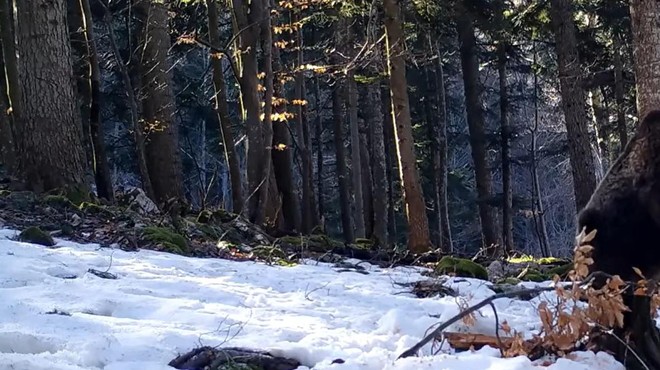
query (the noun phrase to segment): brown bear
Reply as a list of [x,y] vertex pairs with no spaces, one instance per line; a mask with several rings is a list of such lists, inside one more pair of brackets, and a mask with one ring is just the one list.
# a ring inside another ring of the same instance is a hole
[[600,271],[619,276],[625,280],[638,280],[633,267],[639,268],[647,278],[657,279],[660,275],[660,111],[653,111],[648,114],[639,125],[635,134],[598,186],[588,203],[578,215],[578,232],[585,227],[587,232],[596,229],[596,235],[591,244],[594,248],[592,255],[594,262],[590,271]]

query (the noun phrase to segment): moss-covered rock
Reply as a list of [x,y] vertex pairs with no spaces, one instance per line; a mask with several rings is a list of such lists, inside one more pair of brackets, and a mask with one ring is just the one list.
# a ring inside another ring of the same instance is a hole
[[78,208],[82,211],[88,214],[92,214],[107,217],[114,217],[114,213],[105,206],[90,202],[82,202]]
[[4,189],[0,189],[0,197],[6,197],[10,195],[11,193],[11,191]]
[[482,266],[468,259],[457,258],[449,256],[444,256],[436,265],[435,272],[439,274],[453,274],[457,276],[477,278],[479,279],[488,280],[488,274],[486,269]]
[[224,223],[230,222],[236,219],[239,216],[235,214],[222,209],[214,210],[210,210],[206,209],[201,211],[198,215],[197,220],[198,223],[202,223],[204,224],[213,222]]
[[360,249],[365,249],[369,250],[373,248],[375,244],[373,240],[364,238],[356,238],[355,242],[353,244],[354,247]]
[[524,271],[524,273],[519,276],[519,278],[524,281],[535,282],[541,282],[546,281],[551,279],[545,274],[536,269],[531,269],[531,268]]
[[337,249],[344,248],[344,244],[325,235],[319,234],[313,234],[315,235],[303,236],[284,236],[278,241],[282,244],[306,249],[313,252],[325,253]]
[[573,263],[569,262],[562,265],[556,266],[549,269],[548,269],[546,273],[551,277],[555,277],[553,276],[558,275],[562,278],[565,278],[568,274],[574,267]]
[[18,239],[23,242],[31,243],[50,247],[56,244],[54,240],[51,235],[45,232],[38,227],[33,226],[24,230],[19,234]]
[[147,240],[163,247],[165,251],[172,253],[186,255],[189,251],[189,247],[187,239],[182,235],[163,227],[146,227],[142,232],[143,237]]
[[516,285],[520,283],[521,281],[520,279],[513,277],[506,277],[496,283],[502,285],[504,284],[509,285]]
[[43,198],[43,203],[51,207],[59,209],[77,209],[76,205],[64,195],[48,195]]

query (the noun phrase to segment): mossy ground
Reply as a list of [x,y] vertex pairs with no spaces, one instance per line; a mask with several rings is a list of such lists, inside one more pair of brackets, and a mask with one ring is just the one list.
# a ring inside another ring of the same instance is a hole
[[146,227],[142,232],[143,237],[147,240],[162,246],[167,252],[185,255],[185,254],[189,253],[189,247],[187,239],[182,235],[163,227]]
[[453,274],[457,276],[477,278],[479,279],[488,280],[488,274],[486,269],[482,266],[470,260],[466,259],[445,256],[435,265],[434,271],[439,274]]
[[42,230],[39,227],[33,226],[24,230],[19,234],[18,239],[23,242],[31,243],[50,247],[56,244],[54,240],[51,235]]

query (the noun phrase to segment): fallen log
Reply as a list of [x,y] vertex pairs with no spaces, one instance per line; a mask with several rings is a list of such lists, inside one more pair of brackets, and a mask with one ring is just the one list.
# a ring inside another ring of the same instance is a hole
[[282,357],[274,356],[267,352],[242,348],[217,348],[205,346],[195,349],[172,360],[168,365],[177,369],[194,369],[217,370],[227,369],[229,365],[239,369],[242,364],[245,368],[263,370],[293,370],[298,368],[301,364],[296,360]]

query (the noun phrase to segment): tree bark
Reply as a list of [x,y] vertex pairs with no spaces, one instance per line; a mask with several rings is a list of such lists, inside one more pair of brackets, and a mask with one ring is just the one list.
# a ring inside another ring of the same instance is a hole
[[368,125],[371,131],[371,147],[372,161],[371,165],[372,173],[373,192],[375,195],[373,198],[373,230],[372,237],[379,246],[388,246],[388,188],[387,163],[385,146],[384,125],[380,80],[367,86],[365,110],[365,116]]
[[569,147],[569,155],[571,163],[574,187],[576,210],[581,210],[587,203],[596,187],[596,181],[594,159],[592,154],[588,131],[588,120],[585,93],[583,87],[582,72],[577,48],[576,31],[573,17],[571,0],[551,0],[551,19],[555,38],[561,90],[561,103],[565,118]]
[[47,191],[60,188],[67,188],[87,197],[89,186],[85,181],[85,157],[81,139],[81,118],[77,107],[75,94],[72,84],[73,78],[72,71],[71,50],[66,22],[66,2],[62,0],[53,0],[48,2],[24,1],[16,1],[17,26],[16,31],[17,47],[19,51],[18,68],[21,85],[21,100],[19,104],[24,109],[17,132],[16,142],[18,150],[18,168],[29,189],[36,191]]
[[[293,180],[293,151],[291,130],[286,119],[278,117],[272,120],[272,163],[281,202],[283,221],[283,229],[288,233],[294,232],[298,233],[302,230],[301,209],[300,201]],[[273,111],[282,114],[287,113],[286,104],[281,101],[284,96],[284,87],[282,83],[282,71],[279,48],[273,45],[270,22],[261,30],[264,34],[264,62],[267,80],[270,71],[272,81],[266,81],[266,105],[268,101],[268,86],[273,84],[273,95],[270,99],[273,105]],[[272,64],[269,69],[268,63]],[[263,0],[268,2],[271,0]]]
[[147,166],[156,201],[162,204],[171,200],[184,201],[185,197],[183,186],[181,158],[179,154],[178,137],[178,126],[175,119],[175,102],[168,53],[171,46],[168,25],[169,18],[167,6],[163,2],[155,0],[137,0],[135,7],[136,12],[141,23],[140,38],[139,67],[144,95],[142,102],[142,116],[148,130],[146,138],[146,156]]
[[500,28],[498,32],[497,53],[498,63],[500,119],[501,127],[501,150],[502,172],[502,190],[503,194],[502,213],[502,245],[507,252],[514,251],[513,236],[513,217],[511,171],[510,146],[511,129],[508,118],[509,106],[509,101],[507,87],[507,50],[508,44],[506,40],[504,18],[505,5],[503,1],[498,1],[497,17]]
[[447,136],[447,110],[443,63],[440,57],[440,48],[436,46],[435,49],[437,55],[434,74],[437,117],[437,122],[435,126],[435,141],[437,148],[434,168],[436,189],[435,187],[436,200],[440,206],[439,213],[439,221],[438,230],[441,230],[440,239],[440,245],[442,251],[449,252],[453,251],[453,243],[449,219],[449,209],[447,195],[447,189],[448,185],[447,178],[448,173],[447,154],[448,149]]
[[[14,138],[14,127],[13,116],[10,109],[12,104],[9,90],[5,88],[9,86],[6,70],[5,54],[15,52],[14,47],[14,38],[11,29],[12,20],[11,11],[7,0],[0,0],[0,45],[2,45],[2,51],[0,54],[0,86],[5,87],[0,95],[0,161],[10,175],[15,175],[16,157]],[[12,56],[7,56],[11,60]]]
[[320,85],[319,78],[315,76],[315,97],[316,111],[315,134],[317,145],[317,150],[316,154],[317,158],[317,180],[318,202],[318,206],[319,222],[321,226],[324,226],[324,218],[325,210],[323,198],[324,190],[323,182],[324,156],[323,122],[322,112],[324,107],[321,104]]
[[[220,131],[223,145],[222,145],[229,172],[232,196],[232,209],[234,213],[241,213],[243,206],[243,192],[240,169],[235,146],[234,136],[232,132],[231,122],[227,100],[227,94],[221,56],[212,52],[210,56],[213,73],[214,95],[214,107],[220,123]],[[219,46],[220,42],[218,12],[216,0],[206,0],[209,29],[209,42],[214,46]]]
[[472,19],[470,14],[462,4],[457,9],[459,14],[457,24],[460,49],[461,62],[463,74],[465,99],[472,157],[475,170],[475,177],[478,199],[478,205],[482,231],[482,240],[485,248],[489,249],[499,244],[494,212],[487,202],[491,195],[492,180],[486,157],[486,139],[481,97],[481,88],[479,80],[479,71],[475,33]]
[[615,95],[617,119],[617,131],[620,144],[618,154],[622,153],[627,144],[628,138],[626,125],[625,108],[625,99],[624,101],[625,90],[623,76],[623,62],[622,62],[620,37],[616,35],[613,37],[615,82]]
[[83,126],[85,133],[83,140],[88,143],[89,158],[98,196],[111,202],[115,201],[111,175],[107,157],[101,119],[100,98],[101,74],[91,11],[89,0],[74,0],[73,8],[69,12],[74,16],[68,20],[70,28],[81,29],[80,36],[77,41],[81,43],[78,47],[81,59],[80,68],[83,73],[79,78],[78,88],[83,100],[82,112],[83,116]]
[[[296,110],[296,128],[298,139],[297,141],[302,164],[302,172],[301,170],[302,184],[301,194],[302,202],[302,232],[308,234],[319,223],[316,211],[316,206],[313,182],[313,172],[311,146],[311,138],[309,126],[307,119],[307,107],[305,79],[302,68],[304,65],[302,29],[299,26],[296,30],[296,65],[298,68],[295,75],[294,102]],[[292,11],[292,22],[296,24],[299,20],[298,10]]]
[[382,110],[384,118],[384,135],[385,151],[387,182],[388,187],[387,194],[387,203],[388,211],[387,211],[389,242],[389,246],[395,245],[398,239],[398,228],[396,216],[395,189],[398,189],[398,179],[394,172],[397,168],[395,148],[396,144],[394,129],[393,118],[391,114],[391,108],[392,104],[390,90],[383,87],[381,92],[382,102]]
[[384,7],[386,36],[386,47],[392,106],[392,116],[396,140],[400,174],[403,190],[403,197],[408,225],[408,249],[415,253],[423,253],[430,249],[429,230],[425,204],[416,165],[416,154],[415,154],[406,77],[404,38],[399,12],[399,4],[397,0],[383,0]]
[[238,41],[239,51],[236,55],[240,69],[238,79],[241,91],[247,135],[247,158],[248,206],[247,213],[250,220],[256,223],[262,223],[265,217],[269,178],[265,173],[270,171],[271,163],[271,157],[270,148],[273,137],[266,137],[266,132],[273,129],[269,126],[271,109],[270,104],[265,104],[263,119],[260,117],[262,112],[259,91],[257,52],[260,28],[263,21],[262,12],[263,1],[256,1],[232,0],[236,28],[234,33]]
[[373,221],[374,217],[373,210],[372,176],[371,169],[371,163],[369,153],[369,139],[366,132],[362,132],[363,130],[360,131],[360,142],[361,170],[361,179],[363,192],[362,196],[363,200],[363,212],[364,218],[363,220],[365,228],[365,238],[371,238],[373,231]]
[[[336,159],[336,173],[339,189],[342,229],[345,242],[350,243],[354,242],[354,232],[351,214],[349,187],[347,176],[347,170],[345,153],[343,129],[344,115],[343,102],[340,82],[336,80],[332,94],[334,139]],[[334,56],[330,59],[336,60]]]
[[660,19],[660,4],[654,0],[631,0],[630,5],[630,11],[633,35],[633,47],[634,67],[637,92],[637,104],[640,120],[650,112],[660,106],[660,27],[658,27],[658,19]]

